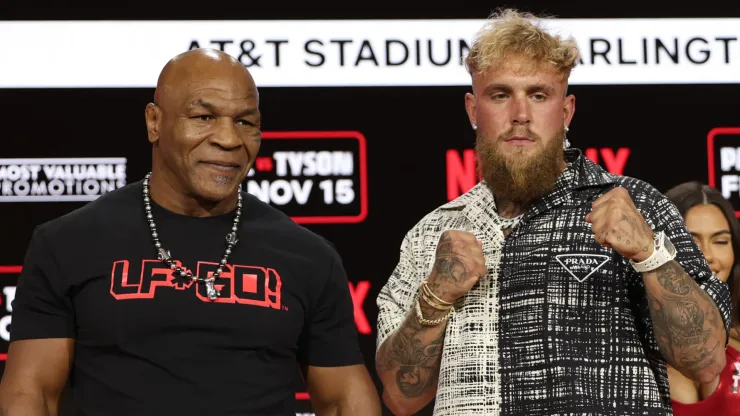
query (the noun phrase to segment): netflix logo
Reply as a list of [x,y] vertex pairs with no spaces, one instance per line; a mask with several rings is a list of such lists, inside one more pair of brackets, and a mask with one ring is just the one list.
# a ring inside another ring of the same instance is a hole
[[[454,149],[447,149],[446,154],[447,201],[453,200],[472,188],[480,180],[477,170],[477,163],[475,149],[465,149],[461,151]],[[624,147],[615,149],[606,147],[602,148],[585,148],[584,155],[594,163],[601,164],[608,172],[622,176],[630,155],[631,149]]]

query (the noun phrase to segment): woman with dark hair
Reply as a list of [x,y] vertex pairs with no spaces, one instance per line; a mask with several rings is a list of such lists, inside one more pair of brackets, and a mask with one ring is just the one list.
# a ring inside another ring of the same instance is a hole
[[699,384],[689,379],[672,367],[668,366],[668,375],[672,402],[675,416],[689,416],[740,415],[740,224],[730,203],[715,189],[697,182],[687,182],[673,188],[665,193],[666,197],[674,203],[683,217],[687,228],[702,251],[715,277],[727,283],[730,287],[732,302],[732,325],[729,344],[726,350],[726,366],[718,378],[707,384]]

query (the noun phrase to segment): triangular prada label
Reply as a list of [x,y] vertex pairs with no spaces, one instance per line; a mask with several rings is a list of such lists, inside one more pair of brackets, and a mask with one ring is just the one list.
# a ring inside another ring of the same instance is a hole
[[566,270],[572,276],[579,282],[584,282],[593,273],[609,261],[610,256],[606,255],[590,254],[564,254],[560,255],[556,255],[555,258]]

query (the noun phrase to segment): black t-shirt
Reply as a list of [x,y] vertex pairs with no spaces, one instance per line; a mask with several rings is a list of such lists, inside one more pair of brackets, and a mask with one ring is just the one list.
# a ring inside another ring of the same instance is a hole
[[[294,414],[297,364],[324,367],[362,364],[347,277],[337,253],[324,239],[293,222],[290,218],[246,192],[237,242],[216,285],[221,288],[221,297],[215,301],[208,300],[204,283],[190,283],[174,276],[164,263],[158,260],[144,211],[141,181],[104,196],[71,213],[38,227],[34,232],[19,281],[13,308],[11,341],[41,338],[75,338],[75,357],[70,379],[77,408],[87,415],[261,415]],[[152,209],[161,243],[175,259],[202,278],[214,271],[222,258],[234,213],[200,219],[174,214],[153,203]]]

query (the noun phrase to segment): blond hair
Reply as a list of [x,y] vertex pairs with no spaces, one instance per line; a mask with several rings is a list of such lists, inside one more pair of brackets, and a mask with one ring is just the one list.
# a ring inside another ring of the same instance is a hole
[[502,65],[505,59],[511,57],[521,57],[537,67],[544,63],[550,63],[554,70],[561,74],[567,79],[579,59],[579,50],[573,38],[564,39],[557,35],[550,34],[541,24],[544,17],[539,18],[530,13],[525,13],[510,9],[506,9],[493,13],[489,18],[489,22],[479,31],[465,60],[465,65],[469,73],[480,72]]

